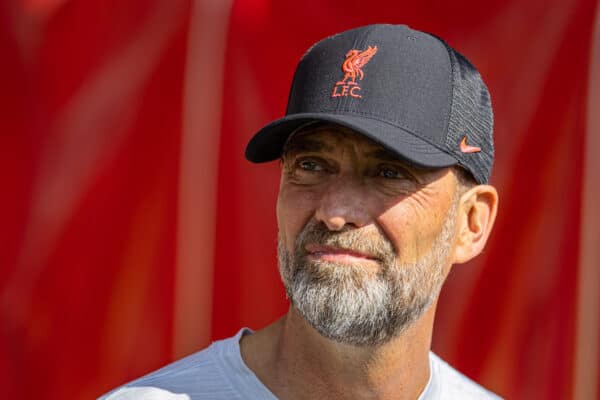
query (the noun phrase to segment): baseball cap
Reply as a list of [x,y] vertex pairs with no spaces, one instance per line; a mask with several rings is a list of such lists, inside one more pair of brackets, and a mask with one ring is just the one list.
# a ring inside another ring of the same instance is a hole
[[360,27],[325,38],[314,45],[302,56],[294,75],[285,116],[270,123],[257,132],[248,143],[245,156],[251,162],[266,162],[280,158],[286,140],[297,129],[311,122],[329,122],[349,128],[373,140],[408,162],[417,166],[434,168],[458,165],[469,171],[478,183],[488,183],[494,158],[493,133],[493,115],[489,92],[478,71],[467,59],[441,39],[433,35],[412,29],[405,25],[378,24]]

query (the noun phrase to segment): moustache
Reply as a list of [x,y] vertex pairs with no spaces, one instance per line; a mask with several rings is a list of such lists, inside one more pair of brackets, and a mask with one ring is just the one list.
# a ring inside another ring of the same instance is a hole
[[311,220],[304,228],[299,235],[296,241],[295,251],[297,255],[306,256],[306,246],[309,244],[314,244],[347,250],[363,254],[386,263],[394,262],[396,258],[394,248],[390,241],[380,232],[374,228],[359,228],[345,227],[341,230],[337,231],[331,231],[321,222]]

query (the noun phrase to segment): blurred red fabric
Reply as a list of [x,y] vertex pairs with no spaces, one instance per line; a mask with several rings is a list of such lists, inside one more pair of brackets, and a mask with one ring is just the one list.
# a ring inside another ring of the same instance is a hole
[[[6,398],[38,399],[94,398],[105,391],[237,331],[242,325],[258,329],[285,312],[288,305],[277,274],[275,204],[279,173],[278,164],[252,165],[242,155],[248,138],[265,123],[283,114],[295,63],[312,43],[333,33],[359,25],[378,22],[401,23],[440,35],[478,66],[491,91],[495,111],[496,161],[492,182],[500,190],[501,202],[497,225],[485,252],[472,263],[456,266],[442,294],[434,334],[434,350],[461,371],[509,399],[564,399],[573,396],[576,347],[577,316],[599,311],[577,305],[584,156],[589,67],[597,0],[474,1],[442,2],[308,0],[301,3],[265,0],[209,1],[38,1],[6,2],[0,6],[0,88],[0,170],[4,190],[0,202],[0,385]],[[208,261],[211,305],[181,309],[175,295],[186,273],[178,263],[183,241],[192,246],[203,238],[181,237],[180,225],[208,223],[181,212],[182,159],[198,157],[207,150],[185,148],[184,134],[214,136],[218,158],[216,185],[199,188],[215,201],[214,243],[196,262]],[[223,25],[222,37],[202,38],[227,43],[221,55],[190,46],[193,25],[207,22]],[[214,74],[219,92],[195,84],[187,64],[192,56],[223,67]],[[199,334],[191,345],[178,340],[187,325],[177,326],[176,315],[208,315],[210,336]],[[196,109],[186,92],[216,99],[212,108]],[[220,6],[222,21],[198,11]],[[219,131],[207,130],[202,121],[218,117]],[[199,114],[187,125],[186,109]]]

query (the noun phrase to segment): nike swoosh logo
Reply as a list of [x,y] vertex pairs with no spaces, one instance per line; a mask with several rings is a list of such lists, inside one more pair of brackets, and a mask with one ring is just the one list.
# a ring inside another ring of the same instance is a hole
[[471,146],[467,144],[467,136],[464,136],[461,142],[460,143],[460,151],[464,153],[473,153],[480,152],[482,148],[474,146]]

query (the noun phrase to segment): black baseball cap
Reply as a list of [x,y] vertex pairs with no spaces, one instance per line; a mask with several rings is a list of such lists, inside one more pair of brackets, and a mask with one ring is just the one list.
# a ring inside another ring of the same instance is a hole
[[408,162],[421,167],[445,167],[458,165],[469,171],[478,183],[488,183],[494,158],[493,133],[493,115],[489,92],[477,70],[467,59],[436,36],[401,25],[376,24],[357,28],[325,38],[311,47],[300,60],[294,75],[285,116],[270,123],[257,132],[247,145],[245,156],[251,162],[266,162],[280,158],[285,142],[292,133],[308,123],[323,122],[338,124],[353,130],[377,142]]

